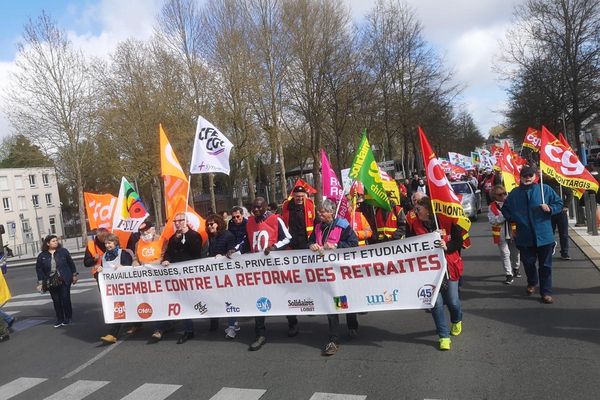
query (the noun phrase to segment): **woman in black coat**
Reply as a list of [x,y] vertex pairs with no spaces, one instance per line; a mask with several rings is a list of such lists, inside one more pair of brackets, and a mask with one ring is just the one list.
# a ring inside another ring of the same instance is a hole
[[[76,283],[78,279],[78,274],[74,263],[69,251],[62,247],[58,240],[56,235],[48,235],[43,241],[41,254],[38,255],[36,263],[36,270],[38,282],[37,290],[42,291],[46,290],[50,292],[56,315],[56,322],[54,328],[70,325],[72,317],[72,308],[70,296],[70,291],[71,285]],[[49,287],[46,283],[53,280],[57,282],[57,285]]]

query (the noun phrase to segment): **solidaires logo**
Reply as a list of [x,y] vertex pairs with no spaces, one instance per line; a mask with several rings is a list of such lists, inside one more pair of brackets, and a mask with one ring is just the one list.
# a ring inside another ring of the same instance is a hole
[[257,309],[262,312],[267,312],[271,309],[272,305],[270,300],[266,297],[262,297],[257,300],[256,305]]
[[298,299],[288,300],[288,308],[296,310],[300,310],[302,312],[311,312],[315,310],[314,299],[313,301],[310,297],[305,299]]

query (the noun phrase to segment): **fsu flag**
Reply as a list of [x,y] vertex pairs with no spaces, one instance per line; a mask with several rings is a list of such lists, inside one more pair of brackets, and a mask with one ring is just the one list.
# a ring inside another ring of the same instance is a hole
[[349,177],[362,183],[365,191],[370,197],[364,200],[380,208],[391,211],[391,206],[386,191],[383,186],[381,175],[370,146],[366,134],[366,130],[363,130],[362,138],[358,148],[350,170]]
[[321,148],[322,181],[323,196],[339,204],[337,216],[343,218],[348,219],[348,204],[343,188],[330,164],[327,156],[324,150]]
[[233,144],[215,127],[210,122],[199,115],[196,131],[190,168],[190,172],[194,174],[211,173],[221,172],[229,175],[230,170],[229,161],[229,157]]
[[575,194],[578,190],[587,190],[598,191],[598,183],[592,175],[585,168],[571,148],[565,145],[542,125],[541,136],[540,165],[542,172],[553,178],[561,185],[573,189]]
[[100,228],[105,228],[111,230],[115,208],[118,198],[110,194],[99,194],[84,192],[84,199],[86,211],[90,229],[93,230]]
[[129,182],[123,176],[122,179],[118,198],[112,224],[113,230],[119,230],[125,232],[137,232],[140,225],[149,215],[140,197]]
[[538,152],[540,148],[541,142],[540,132],[537,130],[533,128],[529,127],[525,135],[525,137],[523,143],[523,147],[525,147],[529,148],[535,152]]
[[418,130],[425,167],[426,174],[430,197],[436,214],[439,219],[440,224],[449,234],[449,228],[452,222],[462,228],[463,232],[464,247],[469,247],[469,243],[468,232],[471,226],[471,222],[464,212],[461,201],[454,192],[442,168],[425,136],[423,131],[419,126]]

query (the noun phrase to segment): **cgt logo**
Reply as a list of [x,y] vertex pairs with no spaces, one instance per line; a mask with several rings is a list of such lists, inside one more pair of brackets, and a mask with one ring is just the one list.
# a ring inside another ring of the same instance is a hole
[[115,301],[114,304],[114,318],[115,320],[120,319],[126,319],[125,301]]
[[240,308],[235,306],[231,303],[229,302],[225,302],[225,307],[226,307],[225,311],[228,313],[238,313],[242,310]]
[[423,302],[423,304],[431,305],[432,303],[432,297],[435,290],[435,286],[431,284],[427,284],[418,289],[417,293],[417,297]]
[[333,297],[334,302],[336,309],[348,309],[348,303],[347,296],[343,295],[344,296],[339,296]]
[[257,309],[262,312],[267,312],[271,309],[272,305],[270,300],[266,297],[262,297],[257,300],[256,305]]
[[153,313],[153,310],[150,304],[146,303],[142,303],[137,306],[137,312],[139,317],[143,319],[147,319],[151,317]]
[[395,289],[390,293],[384,290],[383,294],[370,295],[366,296],[367,301],[368,305],[373,305],[390,304],[398,302],[398,295],[399,289]]

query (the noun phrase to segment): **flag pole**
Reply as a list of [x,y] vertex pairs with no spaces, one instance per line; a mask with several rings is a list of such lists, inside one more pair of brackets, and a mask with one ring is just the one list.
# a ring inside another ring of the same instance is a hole
[[191,175],[188,175],[188,183],[186,196],[185,213],[185,222],[187,226],[187,215],[189,204],[189,196],[191,184]]
[[541,197],[541,201],[543,205],[545,202],[544,198],[543,185],[543,173],[542,171],[538,171],[540,172],[540,183]]

